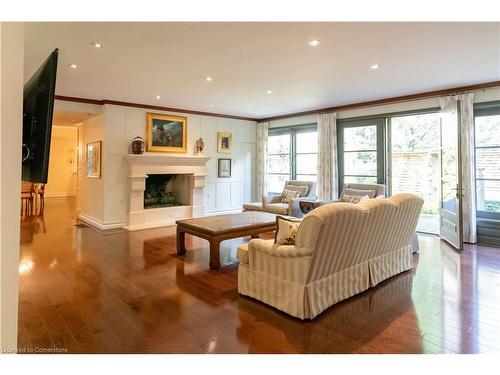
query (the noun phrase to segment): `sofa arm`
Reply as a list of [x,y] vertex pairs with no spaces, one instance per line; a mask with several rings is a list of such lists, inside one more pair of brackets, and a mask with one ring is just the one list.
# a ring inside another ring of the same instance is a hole
[[281,201],[281,195],[267,195],[269,196],[264,196],[262,197],[262,201],[263,207],[264,207],[269,204],[276,203],[280,203]]
[[249,242],[248,251],[248,266],[251,270],[269,275],[269,276],[289,282],[304,284],[307,280],[308,275],[312,258],[312,251],[304,248],[298,248],[293,245],[276,245],[273,240],[266,240],[254,239]]
[[303,201],[315,201],[317,197],[309,196],[307,197],[302,197],[290,199],[289,204],[289,208],[288,215],[293,217],[300,218],[304,216],[304,214],[300,208],[300,202]]

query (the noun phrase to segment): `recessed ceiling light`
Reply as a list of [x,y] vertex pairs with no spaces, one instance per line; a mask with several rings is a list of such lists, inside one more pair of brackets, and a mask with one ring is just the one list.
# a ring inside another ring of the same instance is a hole
[[91,46],[92,45],[96,48],[102,48],[103,46],[101,43],[97,42],[91,42]]
[[212,81],[212,77],[208,76],[204,79],[208,82],[211,82]]
[[313,39],[313,40],[308,41],[308,45],[312,47],[318,46],[320,43],[320,41],[318,40]]
[[273,94],[273,91],[271,90],[267,90],[266,93],[269,94]]
[[72,69],[77,69],[77,65],[73,63],[74,64],[70,64],[69,67]]
[[374,64],[370,66],[370,69],[375,70],[376,70],[380,67],[379,66],[378,64]]
[[214,104],[210,104],[210,108],[211,106],[212,108],[215,107]]
[[160,99],[162,97],[160,95],[156,95],[156,99]]

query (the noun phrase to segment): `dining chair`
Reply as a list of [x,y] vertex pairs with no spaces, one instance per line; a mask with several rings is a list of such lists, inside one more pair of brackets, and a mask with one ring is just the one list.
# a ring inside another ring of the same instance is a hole
[[34,197],[34,184],[30,182],[25,182],[23,181],[21,185],[21,215],[23,212],[23,207],[26,214],[32,213],[33,209]]

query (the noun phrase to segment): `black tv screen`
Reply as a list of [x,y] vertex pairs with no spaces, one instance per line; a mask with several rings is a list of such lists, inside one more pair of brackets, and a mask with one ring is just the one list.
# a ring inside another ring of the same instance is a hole
[[22,175],[23,181],[28,181],[38,183],[46,183],[48,174],[52,123],[56,78],[58,55],[58,49],[55,49],[24,86],[23,113],[23,152]]

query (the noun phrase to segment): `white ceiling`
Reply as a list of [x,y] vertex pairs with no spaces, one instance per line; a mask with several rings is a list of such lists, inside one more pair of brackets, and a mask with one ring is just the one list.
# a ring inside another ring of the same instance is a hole
[[[56,94],[97,99],[108,99],[260,118],[324,107],[496,80],[500,80],[500,28],[498,23],[25,23],[25,80],[30,76],[54,48],[60,48],[60,55]],[[313,49],[306,44],[309,39],[319,39],[322,43]],[[105,45],[99,50],[90,45],[95,40]],[[375,63],[381,65],[377,71],[368,68]],[[79,65],[77,70],[68,68],[71,63]],[[206,75],[214,78],[210,83],[205,81]],[[265,94],[268,89],[275,91],[272,95]]]
[[73,126],[77,125],[81,123],[87,119],[92,116],[92,114],[81,112],[69,111],[59,110],[55,110],[53,116],[53,125],[62,126]]

